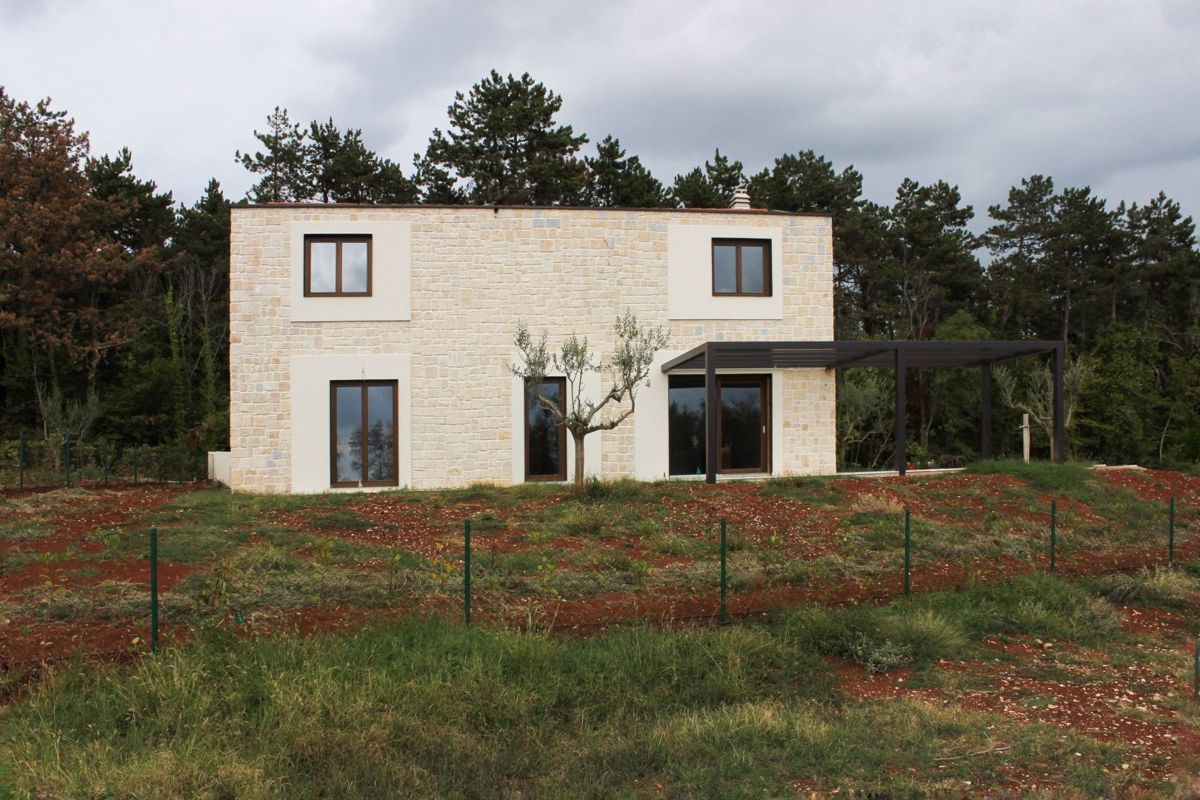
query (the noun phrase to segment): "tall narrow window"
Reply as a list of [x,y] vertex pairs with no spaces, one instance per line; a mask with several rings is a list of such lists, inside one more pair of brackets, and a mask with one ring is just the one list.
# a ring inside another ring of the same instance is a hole
[[668,380],[668,412],[669,475],[703,475],[706,471],[706,431],[705,384],[703,376],[670,376]]
[[[542,480],[564,480],[566,476],[566,439],[562,428],[558,426],[553,413],[542,405],[527,384],[525,422],[526,479],[531,481]],[[544,378],[540,393],[557,405],[561,412],[566,412],[566,385],[565,378]]]
[[712,250],[712,291],[714,296],[768,296],[772,295],[771,276],[771,240],[735,239],[714,239]]
[[394,486],[398,484],[397,399],[397,381],[345,381],[331,383],[331,485],[336,487],[357,486]]
[[372,292],[372,241],[370,236],[328,235],[306,235],[304,239],[304,296],[370,296]]

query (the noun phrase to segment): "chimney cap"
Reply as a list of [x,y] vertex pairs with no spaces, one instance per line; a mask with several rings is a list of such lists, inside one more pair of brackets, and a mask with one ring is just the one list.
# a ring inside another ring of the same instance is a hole
[[733,194],[732,200],[729,206],[730,209],[743,210],[751,210],[751,200],[747,185],[743,184],[738,187]]

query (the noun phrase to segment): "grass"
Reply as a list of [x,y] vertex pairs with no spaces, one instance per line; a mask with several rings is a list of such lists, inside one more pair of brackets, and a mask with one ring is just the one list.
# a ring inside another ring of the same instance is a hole
[[[16,792],[39,790],[38,796],[236,797],[515,796],[590,798],[657,796],[745,798],[793,794],[796,782],[882,796],[950,793],[1004,779],[1007,764],[1049,772],[1068,789],[1098,797],[1121,788],[1122,747],[1043,725],[1027,724],[908,697],[880,704],[838,691],[826,657],[852,659],[877,672],[910,665],[928,671],[937,660],[970,655],[979,632],[1094,633],[1079,621],[1103,602],[1074,584],[1048,578],[1035,585],[1020,583],[951,595],[875,608],[801,607],[766,624],[695,630],[618,629],[585,639],[460,626],[412,619],[341,636],[236,638],[210,629],[196,643],[126,667],[70,666],[51,672],[20,704],[1,711],[0,772]],[[263,547],[241,565],[264,576],[305,570],[295,557]],[[1003,610],[1035,588],[1041,612]]]
[[[143,620],[146,588],[117,582],[75,585],[71,577],[101,578],[104,560],[142,558],[149,526],[158,526],[163,560],[197,568],[163,596],[163,619],[196,630],[198,642],[132,666],[68,665],[49,673],[21,703],[0,709],[0,795],[51,797],[366,797],[392,795],[455,797],[786,797],[813,788],[882,796],[951,795],[1004,779],[1015,766],[1052,775],[1068,795],[1114,796],[1125,789],[1118,770],[1129,749],[1065,731],[906,696],[878,703],[836,689],[836,671],[846,668],[933,688],[986,687],[985,676],[942,672],[942,660],[1009,658],[979,644],[983,640],[1054,642],[1054,653],[1086,647],[1112,665],[1159,663],[1174,653],[1125,633],[1114,603],[1185,609],[1200,595],[1200,567],[1185,561],[1178,568],[1070,582],[1042,574],[879,606],[801,606],[760,624],[682,631],[623,628],[584,639],[459,627],[410,619],[341,636],[225,637],[214,623],[238,611],[262,620],[293,619],[306,609],[456,607],[461,589],[461,520],[469,517],[476,532],[473,583],[480,614],[516,614],[526,603],[533,621],[552,599],[579,600],[613,592],[641,599],[664,589],[715,597],[718,581],[716,515],[731,515],[729,571],[733,598],[760,588],[898,575],[906,502],[929,510],[913,514],[914,573],[935,562],[969,565],[1002,556],[1028,563],[1044,555],[1048,499],[1059,498],[1060,562],[1087,551],[1165,540],[1162,505],[1142,500],[1080,467],[990,461],[967,474],[1007,474],[1014,480],[986,490],[929,479],[884,485],[849,502],[839,480],[786,478],[766,481],[749,494],[703,496],[692,483],[591,482],[582,496],[545,484],[369,495],[251,496],[216,489],[188,492],[119,526],[102,527],[68,550],[40,554],[24,542],[51,534],[55,515],[80,513],[96,498],[77,489],[0,502],[0,535],[13,543],[0,559],[0,576],[34,561],[95,560],[98,566],[59,572],[0,607],[0,616],[30,629],[54,620]],[[1087,663],[1061,658],[1028,666],[1044,680],[1075,681]],[[1185,507],[1180,513],[1179,542],[1198,532]],[[795,527],[779,522],[781,507],[797,514]],[[1180,705],[1181,717],[1200,724],[1200,715]],[[821,536],[816,556],[802,549]],[[745,497],[768,502],[743,509]],[[933,760],[982,751],[969,759]],[[999,740],[1012,750],[991,753]]]
[[1180,571],[1158,568],[1141,570],[1133,574],[1114,574],[1096,580],[1100,594],[1116,603],[1134,603],[1152,605],[1174,609],[1186,608],[1195,595],[1200,582],[1186,571]]

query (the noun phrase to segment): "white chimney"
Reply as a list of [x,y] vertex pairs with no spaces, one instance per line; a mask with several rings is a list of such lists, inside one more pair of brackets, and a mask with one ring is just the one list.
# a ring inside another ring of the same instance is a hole
[[751,210],[751,204],[750,195],[746,186],[742,185],[737,188],[734,193],[729,208],[739,210]]

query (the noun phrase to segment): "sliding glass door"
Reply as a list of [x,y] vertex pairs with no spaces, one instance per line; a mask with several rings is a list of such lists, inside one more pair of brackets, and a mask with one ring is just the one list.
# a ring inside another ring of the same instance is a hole
[[726,473],[753,473],[770,471],[770,427],[769,420],[770,398],[770,377],[750,376],[718,376],[718,395],[721,412],[718,419],[718,439],[720,446],[719,471]]
[[[770,376],[717,376],[718,414],[718,473],[767,473],[771,472],[770,423]],[[706,395],[703,376],[670,376],[668,385],[669,461],[669,475],[703,475],[706,471]]]

